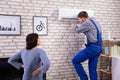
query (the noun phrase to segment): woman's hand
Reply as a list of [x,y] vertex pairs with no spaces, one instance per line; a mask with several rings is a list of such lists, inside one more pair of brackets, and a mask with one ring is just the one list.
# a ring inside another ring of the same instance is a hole
[[40,73],[41,73],[42,70],[39,68],[34,71],[32,73],[33,76],[38,75]]

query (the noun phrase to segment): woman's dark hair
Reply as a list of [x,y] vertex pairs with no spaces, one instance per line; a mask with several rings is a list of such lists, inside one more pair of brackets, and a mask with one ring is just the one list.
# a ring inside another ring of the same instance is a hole
[[85,17],[83,18],[88,18],[88,13],[85,11],[81,11],[78,15],[79,18]]
[[37,45],[38,36],[39,35],[35,33],[31,33],[27,35],[26,38],[26,49],[29,50],[33,48]]

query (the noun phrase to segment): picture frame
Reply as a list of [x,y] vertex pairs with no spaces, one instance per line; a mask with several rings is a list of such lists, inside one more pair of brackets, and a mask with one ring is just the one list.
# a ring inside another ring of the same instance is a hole
[[33,32],[38,34],[39,35],[47,35],[48,26],[47,25],[48,21],[47,23],[48,20],[46,16],[33,16]]
[[0,14],[0,35],[21,35],[21,16],[19,15],[10,15]]

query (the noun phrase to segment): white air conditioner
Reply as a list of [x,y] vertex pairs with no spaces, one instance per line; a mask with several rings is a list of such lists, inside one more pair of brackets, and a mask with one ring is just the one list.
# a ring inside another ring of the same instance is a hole
[[93,11],[91,10],[82,10],[69,8],[61,8],[60,7],[59,12],[58,20],[63,21],[79,21],[77,17],[77,15],[78,15],[80,11],[86,11],[88,13],[89,17],[93,17]]

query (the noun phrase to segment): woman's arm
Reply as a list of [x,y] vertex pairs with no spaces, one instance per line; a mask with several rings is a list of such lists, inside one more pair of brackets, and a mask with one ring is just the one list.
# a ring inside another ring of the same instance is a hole
[[15,67],[15,68],[19,69],[23,66],[21,62],[19,62],[19,59],[21,59],[21,51],[17,53],[8,59],[8,63]]
[[50,61],[45,52],[45,51],[42,50],[40,54],[41,61],[43,65],[39,68],[41,69],[43,73],[46,73],[48,70],[50,66]]
[[39,55],[41,60],[40,65],[42,62],[42,66],[39,68],[38,68],[34,71],[32,73],[33,76],[37,75],[42,72],[45,73],[46,73],[50,66],[50,61],[47,56],[45,52],[42,50],[40,50],[40,55]]

